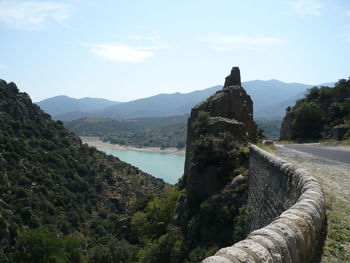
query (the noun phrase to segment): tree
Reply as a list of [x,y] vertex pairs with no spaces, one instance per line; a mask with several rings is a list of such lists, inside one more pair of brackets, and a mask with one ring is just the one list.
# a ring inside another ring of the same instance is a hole
[[294,112],[296,118],[293,120],[292,127],[294,138],[291,139],[320,139],[323,126],[323,122],[321,117],[320,108],[318,104],[314,102],[305,102],[300,104]]
[[45,227],[40,227],[36,229],[23,231],[21,236],[17,242],[16,251],[13,256],[14,262],[22,263],[63,263],[68,262],[81,263],[86,262],[86,257],[79,249],[79,242],[77,239],[70,237],[64,238],[59,236]]

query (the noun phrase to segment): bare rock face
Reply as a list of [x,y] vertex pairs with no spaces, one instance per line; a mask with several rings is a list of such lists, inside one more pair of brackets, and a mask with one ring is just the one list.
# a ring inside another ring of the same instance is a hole
[[233,67],[231,71],[231,74],[225,78],[225,82],[224,87],[233,86],[241,86],[241,82],[240,71],[239,67]]
[[186,154],[184,184],[188,194],[187,201],[190,207],[195,207],[196,205],[210,196],[219,192],[227,183],[225,176],[230,174],[231,170],[235,168],[232,161],[234,157],[229,154],[238,150],[242,146],[247,144],[249,140],[254,140],[256,135],[257,130],[256,125],[253,119],[253,102],[241,85],[240,71],[238,67],[234,67],[229,75],[225,80],[225,85],[223,89],[217,92],[206,100],[193,107],[188,123],[187,143]]

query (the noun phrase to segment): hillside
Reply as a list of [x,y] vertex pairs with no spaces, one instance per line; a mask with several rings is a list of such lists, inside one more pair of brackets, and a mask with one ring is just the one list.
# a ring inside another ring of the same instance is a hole
[[[277,80],[272,80],[265,81],[257,80],[242,83],[247,92],[251,97],[254,103],[254,113],[255,119],[266,118],[264,119],[270,118],[281,117],[284,115],[285,107],[285,103],[289,104],[289,103],[293,104],[298,97],[299,96],[304,94],[308,88],[313,87],[310,85],[299,83],[287,83]],[[273,109],[274,110],[270,110],[272,105]]]
[[[136,249],[134,239],[130,231],[130,210],[136,202],[158,193],[164,188],[165,183],[116,158],[104,154],[82,143],[78,137],[66,129],[60,121],[54,121],[36,105],[32,103],[28,95],[19,92],[15,84],[0,80],[0,249],[0,262],[61,262],[86,262],[87,257],[92,262],[120,262]],[[46,260],[39,260],[45,256]],[[47,249],[39,250],[47,246]]]
[[[70,130],[81,136],[95,136],[99,137],[104,141],[108,141],[115,144],[133,146],[140,147],[138,146],[146,147],[150,146],[161,147],[174,147],[181,148],[185,146],[188,115],[181,115],[179,116],[174,116],[154,118],[142,118],[134,119],[118,120],[107,118],[86,118],[65,122],[64,125]],[[272,139],[278,139],[280,134],[281,118],[273,118],[269,119],[259,119],[255,120],[258,127],[263,130],[264,135]]]
[[[85,118],[64,123],[67,128],[80,136],[95,136],[100,137],[103,141],[107,141],[116,144],[140,147],[138,146],[146,147],[150,146],[161,147],[173,147],[182,148],[185,146],[188,115],[183,115],[181,116],[174,116],[154,118],[142,118],[134,119],[118,120],[107,118]],[[264,135],[272,139],[278,139],[280,134],[281,118],[276,118],[272,119],[260,119],[256,120],[257,126],[264,131]]]
[[[65,113],[57,113],[57,110],[51,110],[52,107],[54,109],[62,107],[59,105],[55,106],[55,101],[51,101],[50,107],[46,107],[47,112],[52,115],[54,119],[58,119],[63,121],[67,121],[89,117],[93,118],[97,117],[101,118],[128,119],[147,117],[163,117],[168,116],[189,114],[191,108],[211,95],[223,87],[219,85],[213,87],[188,93],[159,94],[151,97],[136,100],[120,104],[113,105],[97,109],[90,108],[85,111],[76,107],[71,111],[64,109]],[[243,82],[243,86],[253,99],[255,116],[259,119],[261,118],[266,119],[278,117],[282,117],[286,107],[294,104],[296,100],[302,97],[308,88],[313,86],[299,83],[287,83],[276,80],[266,80],[268,81],[257,80],[251,81]],[[39,106],[44,105],[40,101]],[[68,110],[72,107],[66,107]]]
[[79,99],[71,98],[67,96],[61,95],[63,96],[58,96],[46,99],[36,103],[38,105],[46,112],[53,116],[73,112],[90,112],[107,107],[113,105],[119,104],[121,102],[111,101],[106,99],[94,98],[90,98],[88,97]]
[[335,84],[334,88],[323,86],[310,88],[305,96],[305,97],[297,101],[293,107],[288,107],[281,126],[281,131],[280,138],[283,140],[294,140],[303,141],[324,139],[328,139],[332,137],[332,128],[338,125],[350,122],[350,80],[341,79]]
[[144,146],[169,147],[175,147],[182,148],[185,146],[188,115],[184,115],[180,116],[175,116],[155,118],[142,118],[136,119],[118,120],[106,118],[86,118],[69,122],[65,122],[66,127],[80,136],[97,136],[102,138],[102,140],[121,145]]

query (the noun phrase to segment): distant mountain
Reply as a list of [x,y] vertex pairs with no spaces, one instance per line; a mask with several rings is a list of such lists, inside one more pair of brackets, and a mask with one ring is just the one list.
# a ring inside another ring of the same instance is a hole
[[[74,108],[74,110],[69,111],[67,106],[63,113],[56,113],[62,105],[54,105],[54,100],[50,105],[55,111],[43,108],[56,119],[67,121],[88,117],[104,117],[118,119],[127,119],[147,117],[163,117],[177,115],[189,114],[192,107],[222,88],[222,85],[212,87],[188,93],[161,94],[124,103],[114,104],[94,109],[90,106],[88,110]],[[300,83],[287,83],[276,80],[254,80],[252,81],[243,82],[243,86],[251,97],[254,103],[254,113],[257,118],[262,118],[266,119],[283,116],[285,112],[286,107],[294,104],[297,99],[303,97],[307,89],[314,86]],[[332,85],[334,82],[321,85]],[[37,105],[41,106],[41,102]]]
[[218,90],[222,88],[222,86],[215,86],[210,88],[183,94],[182,93],[164,94],[160,94],[150,97],[136,100],[120,104],[110,106],[96,111],[92,113],[86,112],[77,112],[58,115],[54,116],[55,119],[66,121],[72,120],[85,117],[105,117],[119,119],[126,119],[148,117],[162,117],[189,114],[191,107],[210,96]]
[[325,86],[330,87],[334,87],[337,82],[329,82],[325,83],[322,83],[317,86]]
[[58,96],[47,99],[41,101],[36,103],[38,105],[45,111],[53,116],[67,113],[76,112],[90,112],[113,105],[119,104],[121,102],[111,101],[106,99],[96,98],[91,98],[87,97],[85,98],[77,99],[62,95],[63,96]]
[[[291,99],[301,93],[304,94],[306,90],[313,85],[309,85],[300,83],[287,83],[280,81],[271,79],[267,81],[257,80],[250,81],[243,83],[243,85],[249,95],[251,96],[254,103],[254,114],[257,118],[257,116],[266,118],[273,117],[267,112],[264,114],[259,113],[265,109],[265,108],[280,104],[287,100]],[[285,108],[284,110],[280,116],[283,116]]]
[[[263,107],[258,107],[253,110],[255,110],[254,114],[256,119],[269,119],[282,118],[285,114],[286,108],[289,106],[293,106],[297,100],[303,98],[308,88],[310,88],[317,85],[311,85],[296,83],[285,83],[276,80],[270,82],[275,82],[276,87],[274,88],[275,90],[273,96],[278,97],[276,98],[272,98],[271,101],[276,100],[277,101],[279,96],[281,98],[287,98],[279,103],[272,103],[267,106]],[[252,94],[253,100],[258,104],[264,95],[255,93],[252,89],[253,96]],[[334,87],[335,82],[329,82],[325,83],[319,84],[316,86],[323,86]],[[294,93],[299,90],[299,93],[296,94]],[[293,89],[292,91],[290,90],[291,86]],[[265,105],[262,102],[261,105]],[[263,87],[263,85],[260,86]]]
[[306,91],[304,91],[297,94],[292,97],[285,100],[279,103],[270,105],[255,111],[254,115],[256,120],[257,119],[273,119],[278,118],[282,119],[282,118],[285,114],[286,108],[295,104],[296,101],[304,97]]

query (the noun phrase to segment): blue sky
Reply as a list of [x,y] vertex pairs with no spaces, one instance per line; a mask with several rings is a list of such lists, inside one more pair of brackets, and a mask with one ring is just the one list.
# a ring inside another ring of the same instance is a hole
[[287,82],[300,82],[312,85],[350,77],[350,0],[344,0],[176,0],[85,0],[37,1],[0,0],[0,78],[17,83],[20,90],[27,92],[36,101],[63,94],[73,97],[101,97],[114,100],[125,101],[162,93],[188,92],[223,83],[232,66],[240,66],[243,81],[258,79],[277,79]]

